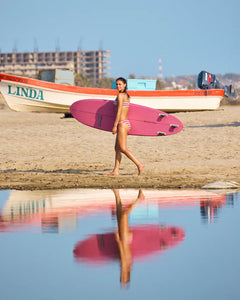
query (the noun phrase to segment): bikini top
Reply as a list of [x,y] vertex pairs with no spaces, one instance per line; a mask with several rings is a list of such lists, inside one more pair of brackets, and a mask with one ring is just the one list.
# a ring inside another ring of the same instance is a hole
[[[122,102],[122,106],[129,107],[130,102]],[[114,105],[118,105],[118,101],[116,99],[114,102]]]

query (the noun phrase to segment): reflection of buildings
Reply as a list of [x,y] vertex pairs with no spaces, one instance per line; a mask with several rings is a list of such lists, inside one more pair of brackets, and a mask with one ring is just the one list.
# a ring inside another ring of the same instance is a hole
[[235,201],[240,199],[240,192],[235,192],[237,193],[231,193],[224,195],[218,195],[223,198],[221,199],[218,197],[216,200],[215,197],[211,197],[210,199],[206,198],[205,200],[200,202],[200,211],[202,218],[203,222],[213,223],[214,221],[217,217],[223,206],[233,206],[234,202]]
[[[83,189],[79,190],[73,189],[67,190],[11,191],[8,199],[0,212],[0,232],[9,231],[13,231],[32,226],[36,229],[38,227],[45,232],[63,232],[77,230],[77,219],[91,215],[108,213],[113,214],[116,205],[112,190],[101,190]],[[225,196],[220,194],[201,190],[200,191],[190,190],[144,190],[145,200],[141,201],[131,215],[132,221],[137,221],[148,218],[150,220],[159,219],[159,209],[165,208],[187,206],[201,206],[201,210],[204,218],[209,215],[206,209],[212,210],[211,218],[215,217],[214,213],[218,212],[220,207],[233,203],[236,197],[239,197],[239,193]],[[130,203],[136,198],[136,190],[122,190],[121,194],[123,205]]]
[[43,70],[56,69],[69,69],[73,71],[77,74],[80,73],[84,73],[88,79],[94,83],[97,83],[105,76],[110,74],[106,71],[111,68],[108,66],[109,62],[108,60],[110,57],[110,51],[106,50],[99,50],[97,51],[67,51],[45,52],[26,52],[22,53],[18,52],[8,53],[0,53],[0,72],[26,76],[31,77],[35,77],[39,71]]

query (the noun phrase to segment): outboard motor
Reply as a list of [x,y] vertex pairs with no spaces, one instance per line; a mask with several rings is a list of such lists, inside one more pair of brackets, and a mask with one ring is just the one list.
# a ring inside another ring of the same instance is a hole
[[198,76],[198,87],[201,89],[214,89],[216,86],[216,76],[213,74],[209,73],[205,71],[201,71]]
[[198,87],[201,89],[223,89],[224,91],[224,96],[228,97],[234,100],[236,100],[238,97],[237,93],[235,92],[233,87],[231,86],[233,85],[226,86],[228,85],[223,85],[217,80],[215,75],[205,71],[201,71],[198,76]]

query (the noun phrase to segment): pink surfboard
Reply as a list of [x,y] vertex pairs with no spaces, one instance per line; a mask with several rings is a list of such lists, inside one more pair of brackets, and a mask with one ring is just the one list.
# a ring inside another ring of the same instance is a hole
[[[167,113],[155,109],[140,105],[130,103],[128,114],[128,118],[131,124],[131,128],[128,135],[149,136],[163,136],[175,134],[179,132],[183,129],[183,125],[181,121],[175,117]],[[112,131],[113,125],[115,120],[116,110],[116,106],[113,100],[93,99],[86,99],[84,100],[80,100],[72,104],[70,108],[71,113],[75,119],[82,123],[91,127],[106,131]]]

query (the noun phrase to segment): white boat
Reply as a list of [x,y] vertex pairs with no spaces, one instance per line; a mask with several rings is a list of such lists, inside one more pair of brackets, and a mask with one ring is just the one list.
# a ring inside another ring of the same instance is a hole
[[[0,73],[0,92],[5,101],[11,109],[17,111],[39,112],[70,113],[70,105],[76,101],[84,99],[99,99],[114,100],[117,94],[117,90],[111,89],[92,88],[71,86],[17,76]],[[224,89],[216,89],[200,90],[194,90],[146,90],[142,91],[136,90],[127,90],[131,98],[131,102],[137,104],[146,106],[168,112],[187,111],[214,110],[218,108],[224,95]]]

